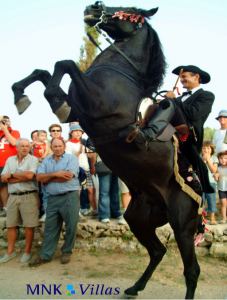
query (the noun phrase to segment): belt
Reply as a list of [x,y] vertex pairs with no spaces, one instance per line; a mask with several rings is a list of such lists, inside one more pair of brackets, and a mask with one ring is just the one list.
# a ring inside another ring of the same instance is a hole
[[37,191],[35,190],[31,191],[30,191],[15,193],[11,193],[11,195],[20,195],[18,196],[22,195],[34,193],[37,193]]
[[72,192],[75,192],[73,191],[69,191],[67,192],[62,194],[58,194],[59,196],[66,195]]

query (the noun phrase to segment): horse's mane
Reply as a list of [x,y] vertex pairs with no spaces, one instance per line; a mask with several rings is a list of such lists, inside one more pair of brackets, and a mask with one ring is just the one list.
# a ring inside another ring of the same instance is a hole
[[163,51],[162,46],[157,33],[156,32],[147,21],[144,22],[147,24],[148,32],[148,41],[147,39],[149,50],[150,48],[150,58],[147,69],[146,75],[146,79],[144,80],[146,92],[148,93],[148,96],[155,92],[162,86],[166,71],[167,64],[166,63],[165,57]]

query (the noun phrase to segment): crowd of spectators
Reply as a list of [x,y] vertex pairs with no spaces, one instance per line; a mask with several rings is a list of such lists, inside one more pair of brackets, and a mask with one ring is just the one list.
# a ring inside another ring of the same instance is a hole
[[[69,135],[65,140],[62,136],[62,127],[58,124],[52,124],[49,128],[51,139],[47,140],[47,131],[42,129],[33,131],[31,135],[32,142],[25,138],[20,138],[20,133],[12,129],[9,117],[1,115],[0,120],[0,189],[1,209],[0,216],[7,216],[7,229],[8,248],[7,252],[0,261],[5,262],[16,256],[14,249],[17,234],[16,226],[24,224],[26,232],[26,247],[20,261],[25,262],[31,259],[31,249],[34,233],[34,228],[41,222],[45,222],[44,242],[40,256],[34,261],[29,263],[31,267],[51,260],[55,252],[63,221],[66,225],[65,241],[61,249],[62,253],[61,263],[69,263],[72,247],[75,242],[77,222],[87,222],[86,216],[90,215],[103,223],[110,223],[110,217],[118,220],[118,224],[127,224],[122,213],[126,211],[131,198],[130,192],[125,184],[113,172],[103,175],[96,174],[95,163],[101,159],[89,146],[85,149],[82,140],[83,131],[78,122],[70,122],[69,127]],[[214,135],[213,141],[203,141],[201,157],[209,170],[209,181],[215,192],[210,194],[203,194],[203,205],[207,199],[208,206],[207,210],[210,214],[210,225],[216,225],[215,215],[218,211],[216,205],[216,184],[221,205],[222,224],[226,223],[227,185],[227,111],[223,109],[216,118],[222,127]],[[86,182],[81,182],[81,174],[86,174]],[[120,209],[120,194],[124,208]],[[97,198],[97,188],[99,193]]]
[[[20,261],[25,262],[31,259],[31,248],[34,235],[34,229],[41,222],[45,222],[44,242],[40,256],[29,265],[37,265],[51,260],[55,251],[63,221],[65,222],[66,230],[65,241],[62,247],[62,254],[61,263],[69,263],[71,250],[75,242],[77,222],[87,222],[86,216],[90,215],[104,223],[110,222],[109,217],[118,219],[118,224],[127,224],[120,209],[120,201],[118,181],[121,189],[124,212],[130,200],[130,193],[126,186],[122,188],[123,183],[112,173],[109,177],[114,179],[114,188],[107,189],[105,184],[97,184],[95,172],[96,153],[82,144],[81,140],[84,133],[78,122],[70,122],[69,127],[69,135],[67,139],[62,138],[62,127],[58,124],[52,124],[49,128],[51,139],[47,140],[47,132],[42,129],[31,132],[31,142],[25,138],[20,138],[19,132],[12,130],[10,120],[6,115],[0,118],[1,129],[0,134],[1,168],[0,172],[1,176],[0,196],[2,205],[1,210],[1,216],[7,216],[7,234],[8,246],[7,253],[1,258],[0,262],[5,262],[16,256],[14,248],[17,235],[16,226],[24,224],[26,232],[26,246]],[[86,181],[82,183],[79,176],[82,171],[86,176]],[[101,183],[103,176],[99,177]],[[99,192],[97,198],[96,188]]]
[[[209,177],[210,183],[214,190],[214,193],[207,194],[203,194],[203,203],[205,206],[205,199],[207,199],[208,206],[207,210],[210,214],[210,225],[218,225],[215,219],[215,215],[218,211],[216,204],[216,186],[215,182],[217,182],[217,188],[220,202],[221,206],[221,214],[222,218],[219,222],[221,225],[226,223],[227,196],[227,110],[221,110],[216,120],[219,121],[221,128],[215,132],[213,139],[213,143],[210,141],[204,141],[202,148],[202,153],[201,157],[206,164],[209,172]],[[216,151],[216,157],[214,154]]]

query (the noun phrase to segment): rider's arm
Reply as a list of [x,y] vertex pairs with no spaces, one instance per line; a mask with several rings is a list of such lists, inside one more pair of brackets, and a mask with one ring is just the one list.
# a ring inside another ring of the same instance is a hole
[[205,91],[200,95],[199,95],[197,99],[192,103],[188,102],[190,103],[186,104],[185,101],[182,105],[182,109],[184,113],[184,114],[188,120],[195,121],[210,113],[214,100],[214,96],[211,92]]

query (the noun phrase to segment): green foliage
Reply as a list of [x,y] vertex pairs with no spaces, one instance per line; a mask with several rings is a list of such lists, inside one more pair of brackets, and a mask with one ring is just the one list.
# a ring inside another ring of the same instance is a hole
[[122,240],[124,241],[128,241],[132,240],[133,236],[130,234],[131,235],[125,234],[122,236]]
[[214,133],[218,130],[216,129],[212,129],[208,127],[204,128],[204,141],[212,141],[213,139]]
[[[84,43],[80,48],[80,52],[79,61],[77,62],[76,63],[82,72],[85,72],[91,64],[97,55],[98,49],[90,40],[87,36],[84,36],[83,39]],[[88,31],[92,36],[98,45],[102,44],[98,41],[99,35],[99,34],[94,27],[90,28],[89,29],[88,25],[85,25],[85,32],[87,32]]]

